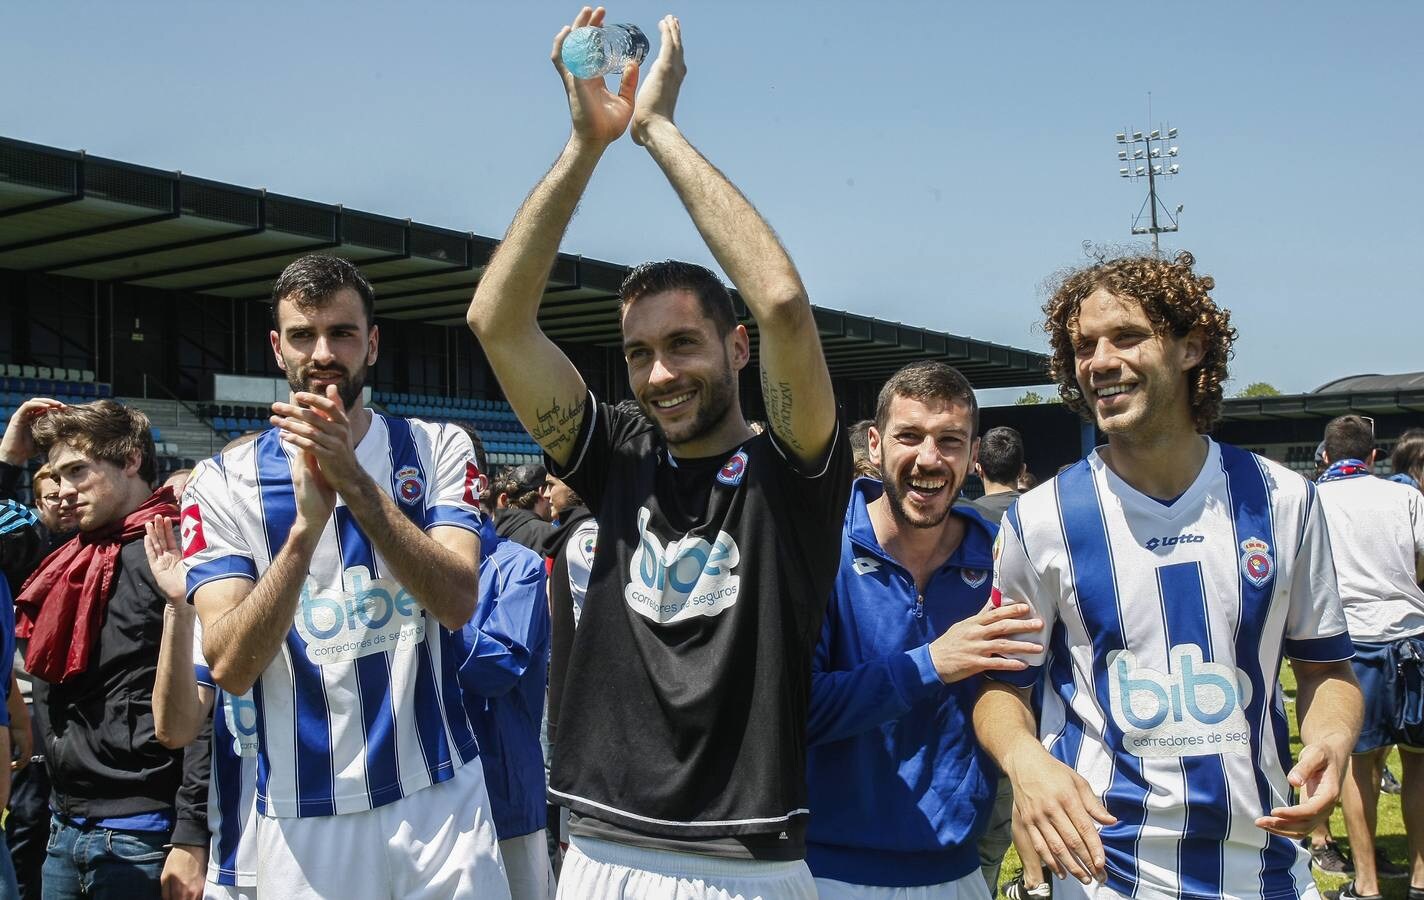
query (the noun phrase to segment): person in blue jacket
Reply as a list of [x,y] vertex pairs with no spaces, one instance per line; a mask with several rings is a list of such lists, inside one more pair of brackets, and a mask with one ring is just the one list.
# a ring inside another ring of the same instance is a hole
[[469,654],[459,671],[465,707],[475,733],[512,900],[553,900],[554,880],[546,844],[545,772],[540,737],[550,645],[550,622],[544,559],[523,545],[495,534],[489,516],[482,529],[478,603],[473,619],[463,629]]
[[972,388],[958,371],[941,363],[916,363],[899,370],[882,389],[868,443],[870,460],[882,478],[856,480],[844,524],[842,560],[814,659],[809,724],[808,774],[810,807],[807,859],[822,899],[867,898],[988,900],[991,894],[980,872],[976,840],[988,822],[998,774],[975,740],[970,720],[981,671],[1022,669],[1023,662],[1002,658],[1005,653],[1037,652],[1038,645],[1014,639],[1041,626],[1021,603],[997,609],[988,608],[996,527],[970,506],[952,506],[976,453],[978,409]]

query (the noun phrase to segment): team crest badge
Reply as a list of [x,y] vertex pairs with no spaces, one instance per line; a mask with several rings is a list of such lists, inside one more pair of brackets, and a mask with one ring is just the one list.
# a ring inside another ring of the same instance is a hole
[[180,537],[183,558],[187,558],[206,549],[207,545],[204,537],[200,509],[195,502],[182,509],[180,524]]
[[967,586],[971,588],[977,588],[983,585],[987,579],[989,574],[988,570],[966,569],[962,569],[960,573],[962,579]]
[[1273,564],[1270,545],[1258,537],[1251,537],[1241,543],[1241,570],[1244,577],[1256,587],[1261,587],[1269,580],[1273,572]]
[[740,484],[744,476],[749,457],[744,450],[738,450],[721,468],[716,477],[719,482],[725,485],[734,487]]
[[395,478],[398,497],[403,504],[412,505],[420,501],[424,493],[425,486],[418,469],[412,466],[407,466],[397,470]]

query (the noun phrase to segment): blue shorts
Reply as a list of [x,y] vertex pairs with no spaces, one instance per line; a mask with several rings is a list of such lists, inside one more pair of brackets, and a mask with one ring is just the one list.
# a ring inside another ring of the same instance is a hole
[[1410,711],[1409,720],[1415,719],[1424,701],[1424,688],[1419,681],[1417,664],[1411,670],[1407,661],[1424,653],[1424,636],[1414,636],[1386,643],[1354,642],[1355,655],[1351,662],[1362,692],[1364,713],[1362,728],[1354,749],[1354,753],[1364,753],[1395,744],[1417,750],[1424,750],[1424,737],[1420,736],[1418,726],[1410,728],[1405,725],[1406,711]]

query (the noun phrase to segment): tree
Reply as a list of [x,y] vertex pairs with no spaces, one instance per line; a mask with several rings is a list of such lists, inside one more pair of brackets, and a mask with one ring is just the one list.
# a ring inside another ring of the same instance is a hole
[[1032,391],[1028,391],[1020,397],[1014,401],[1015,405],[1037,405],[1045,402],[1045,398],[1036,392]]
[[1240,398],[1271,397],[1280,396],[1281,392],[1277,388],[1270,384],[1265,382],[1256,382],[1248,385],[1238,392],[1236,396]]

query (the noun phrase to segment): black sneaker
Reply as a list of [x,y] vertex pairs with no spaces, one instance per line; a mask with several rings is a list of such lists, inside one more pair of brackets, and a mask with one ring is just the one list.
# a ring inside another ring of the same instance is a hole
[[1382,848],[1377,846],[1375,851],[1377,878],[1393,880],[1409,877],[1410,871],[1408,867],[1398,865],[1391,861]]
[[1052,894],[1052,884],[1047,878],[1034,888],[1030,889],[1025,885],[1022,873],[1017,877],[1002,888],[1002,895],[1009,900],[1051,900]]
[[1377,894],[1363,895],[1356,893],[1354,880],[1352,880],[1339,890],[1337,900],[1381,900],[1381,895]]
[[1380,787],[1382,792],[1393,795],[1399,795],[1402,790],[1402,786],[1396,777],[1388,767],[1384,767]]
[[1353,864],[1347,855],[1343,852],[1335,840],[1328,841],[1322,846],[1313,846],[1308,838],[1302,841],[1302,845],[1310,852],[1312,868],[1317,871],[1334,875],[1342,875],[1353,874]]

